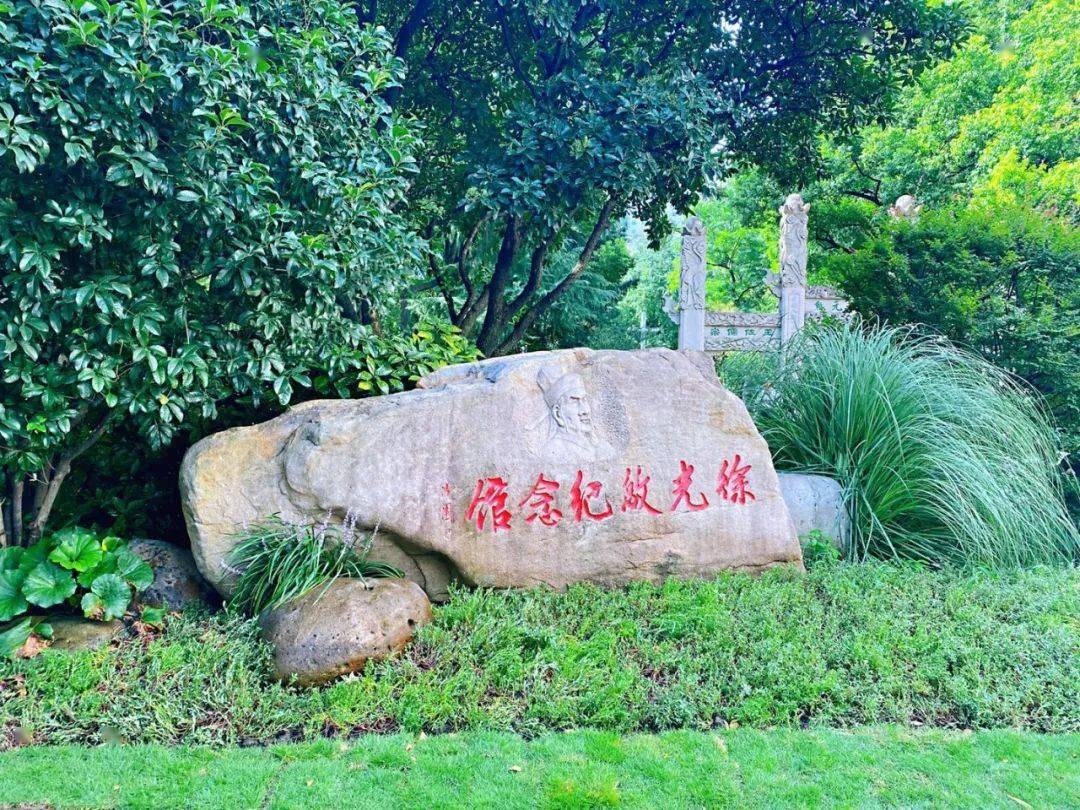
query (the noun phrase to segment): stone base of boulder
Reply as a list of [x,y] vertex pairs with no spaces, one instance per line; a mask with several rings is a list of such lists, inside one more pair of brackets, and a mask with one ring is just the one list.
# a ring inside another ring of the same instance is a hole
[[175,610],[198,604],[214,604],[217,600],[216,594],[199,572],[189,549],[165,541],[153,539],[134,539],[128,547],[154,570],[153,583],[139,596],[143,604]]
[[50,649],[72,651],[96,649],[105,646],[124,632],[124,624],[119,620],[102,622],[71,616],[63,616],[48,619],[53,633]]
[[317,685],[344,674],[361,671],[368,661],[383,659],[399,651],[410,641],[417,629],[430,621],[432,613],[428,597],[416,583],[402,579],[376,579],[365,581],[344,578],[334,581],[329,587],[323,586],[259,617],[263,637],[273,645],[275,674],[280,679],[302,685]]
[[784,472],[778,474],[780,489],[798,536],[802,537],[816,530],[826,535],[841,549],[846,547],[850,531],[850,520],[844,505],[843,494],[839,481],[826,476]]

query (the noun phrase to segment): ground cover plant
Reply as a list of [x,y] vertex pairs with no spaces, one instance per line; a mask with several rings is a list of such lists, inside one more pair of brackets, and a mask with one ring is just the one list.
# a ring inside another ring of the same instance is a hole
[[0,753],[0,804],[76,807],[175,807],[177,794],[198,808],[324,808],[338,805],[347,796],[350,806],[535,808],[596,807],[880,807],[1059,807],[1080,804],[1080,735],[1042,735],[1006,730],[966,733],[884,727],[857,731],[737,730],[631,735],[592,731],[552,734],[528,741],[512,734],[488,732],[422,737],[400,734],[249,749],[167,748],[161,746],[35,747]]
[[10,656],[34,633],[48,638],[52,631],[45,611],[78,613],[89,619],[108,621],[120,618],[127,612],[137,594],[152,585],[154,574],[150,566],[130,549],[123,539],[78,527],[72,527],[55,533],[28,547],[12,546],[0,549],[0,657]]
[[51,653],[0,664],[0,726],[5,744],[18,740],[46,743],[130,742],[239,744],[400,730],[433,732],[501,730],[532,736],[551,730],[590,727],[620,732],[674,728],[854,726],[884,722],[966,729],[1005,727],[1051,732],[1080,732],[1080,570],[1060,567],[1010,572],[931,570],[913,563],[850,565],[827,559],[814,563],[807,574],[777,568],[757,578],[731,573],[710,581],[676,581],[611,590],[580,584],[565,592],[457,590],[402,655],[319,689],[297,690],[270,681],[270,649],[259,640],[254,622],[225,615],[172,617],[158,637],[143,636],[109,648],[76,654]]
[[914,558],[926,561],[1010,566],[1080,559],[1080,535],[1064,504],[1058,439],[1036,396],[1008,373],[942,339],[900,328],[866,327],[858,323],[807,331],[786,354],[786,362],[764,361],[745,355],[725,362],[720,371],[728,385],[745,398],[758,427],[769,444],[778,468],[829,475],[841,482],[852,524],[848,556],[861,560],[869,556]]

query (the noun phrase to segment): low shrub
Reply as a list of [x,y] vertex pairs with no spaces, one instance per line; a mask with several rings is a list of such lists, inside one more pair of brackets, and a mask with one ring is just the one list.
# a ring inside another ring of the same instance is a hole
[[79,610],[87,619],[112,620],[124,615],[131,603],[135,593],[146,589],[153,581],[153,572],[149,565],[128,548],[124,541],[114,536],[103,536],[86,529],[74,527],[56,533],[28,547],[0,547],[0,624],[34,610],[66,607]]
[[1080,731],[1080,569],[1044,568],[1020,571],[931,571],[915,563],[843,564],[822,553],[806,575],[777,568],[757,577],[731,573],[709,581],[673,581],[609,590],[581,584],[564,592],[457,590],[402,655],[319,689],[298,690],[270,679],[270,649],[258,639],[255,623],[235,617],[187,615],[170,620],[163,633],[91,652],[67,654],[47,650],[35,658],[0,664],[0,728],[40,743],[88,742],[249,743],[377,731],[510,730],[529,735],[579,726],[618,731],[745,726],[850,726],[886,722],[957,728],[1011,727],[1050,732]]
[[1003,566],[1080,560],[1080,535],[1065,506],[1058,440],[1036,394],[1006,372],[940,338],[916,335],[913,330],[853,325],[808,330],[778,364],[740,356],[724,362],[720,371],[729,387],[744,397],[780,469],[827,474],[841,481],[852,523],[849,557],[909,558],[939,563],[968,563]]

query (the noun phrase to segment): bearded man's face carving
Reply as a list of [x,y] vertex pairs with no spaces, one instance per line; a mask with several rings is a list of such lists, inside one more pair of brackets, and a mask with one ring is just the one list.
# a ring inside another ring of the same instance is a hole
[[589,436],[592,431],[591,411],[583,383],[577,375],[572,375],[573,379],[569,382],[569,386],[552,408],[552,416],[558,428],[574,435]]

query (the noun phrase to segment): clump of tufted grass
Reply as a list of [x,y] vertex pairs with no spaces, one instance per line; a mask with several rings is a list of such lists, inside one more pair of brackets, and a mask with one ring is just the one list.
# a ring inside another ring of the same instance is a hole
[[354,519],[348,517],[341,528],[327,521],[316,525],[291,524],[275,517],[244,530],[228,558],[228,567],[237,573],[235,588],[229,603],[229,609],[255,616],[265,610],[275,608],[316,588],[329,585],[338,577],[368,578],[400,578],[404,574],[394,566],[368,558],[372,536],[363,536],[357,531]]
[[939,337],[920,335],[910,328],[866,327],[858,323],[810,330],[787,350],[782,361],[767,365],[742,357],[721,367],[726,383],[745,398],[779,468],[828,475],[842,482],[853,529],[847,552],[850,559],[875,557],[1000,566],[1073,561],[1080,558],[1080,535],[1064,504],[1056,434],[1036,394],[1005,371]]

